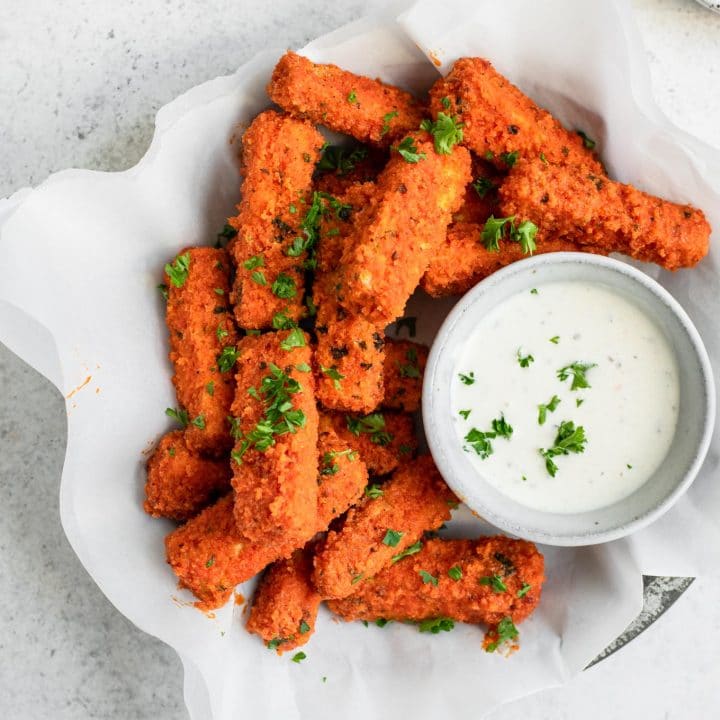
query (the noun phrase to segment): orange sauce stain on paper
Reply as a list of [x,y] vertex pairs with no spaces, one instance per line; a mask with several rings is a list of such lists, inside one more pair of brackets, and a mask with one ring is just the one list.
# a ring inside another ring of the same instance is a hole
[[440,67],[442,63],[440,59],[434,51],[430,51],[429,53],[429,57],[431,61],[436,67]]
[[235,593],[235,599],[234,601],[236,605],[242,605],[246,600],[244,596],[240,593]]
[[91,381],[92,377],[91,375],[88,375],[83,382],[74,389],[66,396],[66,400],[71,398]]

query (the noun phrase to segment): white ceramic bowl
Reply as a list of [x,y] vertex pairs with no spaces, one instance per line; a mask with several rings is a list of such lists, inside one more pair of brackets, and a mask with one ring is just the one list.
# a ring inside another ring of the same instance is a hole
[[[433,344],[426,369],[423,394],[423,420],[429,447],[439,469],[452,489],[472,510],[503,531],[545,544],[570,546],[596,544],[625,536],[652,522],[666,512],[692,483],[707,453],[715,420],[715,389],[707,352],[696,329],[683,309],[666,290],[651,278],[628,264],[608,258],[582,253],[557,253],[541,255],[510,265],[481,282],[461,299],[446,318]],[[585,281],[602,284],[635,303],[654,320],[666,337],[676,356],[679,371],[680,399],[677,428],[666,458],[652,477],[634,493],[614,504],[594,511],[565,514],[538,511],[520,504],[499,491],[484,479],[458,444],[453,426],[450,389],[460,354],[477,321],[492,308],[516,293],[556,281]]]

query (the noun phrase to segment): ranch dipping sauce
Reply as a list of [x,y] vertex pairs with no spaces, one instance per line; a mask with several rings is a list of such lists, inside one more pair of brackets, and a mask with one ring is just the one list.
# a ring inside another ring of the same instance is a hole
[[451,385],[451,408],[458,442],[479,474],[503,494],[528,507],[546,512],[571,513],[595,510],[623,499],[644,484],[661,464],[671,444],[678,418],[679,384],[676,359],[663,333],[639,307],[602,284],[554,281],[509,297],[480,320],[462,351]]

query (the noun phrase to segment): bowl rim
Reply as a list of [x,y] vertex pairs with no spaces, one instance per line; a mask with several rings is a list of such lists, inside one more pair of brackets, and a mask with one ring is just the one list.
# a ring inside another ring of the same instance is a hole
[[[480,281],[459,300],[445,318],[432,343],[428,357],[422,391],[422,416],[428,448],[439,470],[452,490],[458,492],[452,453],[447,453],[438,435],[435,411],[435,380],[439,363],[455,325],[479,299],[506,281],[508,277],[519,273],[528,274],[550,265],[581,265],[601,267],[623,275],[640,285],[654,297],[656,302],[664,304],[679,322],[686,334],[688,348],[700,366],[700,382],[705,394],[705,402],[702,411],[702,431],[692,453],[692,462],[670,491],[662,500],[630,520],[616,527],[603,530],[589,530],[585,533],[563,534],[527,529],[520,523],[485,506],[480,498],[463,494],[462,499],[472,511],[500,530],[516,534],[520,530],[523,538],[553,546],[579,546],[600,544],[625,537],[649,525],[667,512],[688,489],[696,477],[706,458],[712,438],[716,417],[716,399],[714,378],[709,357],[701,336],[686,311],[670,292],[654,279],[629,263],[609,257],[581,252],[559,252],[537,255],[512,263]],[[536,284],[542,285],[542,276],[536,278]]]

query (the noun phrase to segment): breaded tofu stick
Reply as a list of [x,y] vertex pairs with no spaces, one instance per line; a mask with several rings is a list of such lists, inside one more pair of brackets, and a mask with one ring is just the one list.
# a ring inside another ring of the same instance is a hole
[[[198,608],[209,610],[222,606],[231,595],[233,587],[251,578],[273,561],[289,556],[293,550],[304,545],[315,533],[326,530],[332,519],[343,513],[362,496],[368,480],[367,470],[362,460],[351,456],[348,446],[340,440],[326,420],[322,419],[317,452],[320,459],[321,471],[317,479],[318,489],[317,524],[300,539],[284,537],[275,542],[249,540],[236,525],[234,511],[234,494],[230,493],[167,536],[165,541],[167,561],[180,580],[180,586],[189,589],[198,599]],[[322,469],[330,470],[322,474]]]
[[313,300],[317,308],[316,326],[317,340],[315,363],[318,399],[325,408],[365,413],[371,412],[378,406],[383,396],[383,374],[384,340],[383,329],[360,315],[351,314],[338,303],[337,290],[340,281],[337,269],[346,243],[356,223],[361,223],[369,208],[374,192],[374,183],[352,185],[340,201],[349,211],[345,214],[326,212],[320,224],[320,240],[317,252],[318,267],[313,290]]
[[242,198],[237,215],[228,222],[239,232],[231,247],[237,270],[233,296],[237,321],[240,327],[248,329],[271,328],[273,315],[283,311],[296,322],[301,316],[304,284],[305,236],[302,230],[312,183],[312,176],[324,139],[311,124],[269,110],[257,116],[243,136],[243,169]]
[[350,595],[365,581],[375,575],[421,538],[423,532],[436,529],[450,517],[450,505],[456,504],[456,498],[445,484],[429,455],[424,455],[401,467],[382,487],[381,493],[368,497],[349,511],[340,530],[330,531],[315,555],[313,579],[316,588],[324,598],[341,598]]
[[417,439],[414,432],[413,419],[409,414],[391,412],[377,412],[366,416],[350,415],[342,413],[329,413],[328,416],[336,433],[352,450],[356,451],[366,466],[371,476],[380,476],[390,474],[402,463],[411,459],[417,449]]
[[567,130],[549,113],[536,105],[533,101],[494,69],[490,62],[481,58],[462,58],[457,60],[449,74],[435,83],[430,92],[430,108],[435,119],[441,113],[458,118],[463,124],[464,144],[480,156],[488,160],[501,169],[510,167],[515,159],[532,159],[542,157],[551,163],[582,163],[590,172],[603,175],[604,171],[595,154],[585,146],[585,139],[577,133]]
[[306,335],[297,329],[258,336],[246,336],[239,344],[240,356],[237,363],[236,396],[232,408],[235,425],[236,444],[232,454],[236,520],[244,535],[254,541],[274,542],[281,538],[306,537],[316,524],[318,462],[316,452],[318,437],[318,417],[314,392],[314,379],[310,367],[312,356]]
[[428,133],[415,133],[411,138],[416,153],[425,157],[409,163],[400,153],[394,152],[385,169],[378,178],[374,204],[364,221],[356,229],[343,254],[341,269],[342,282],[338,292],[339,301],[351,312],[361,314],[371,322],[385,325],[402,315],[406,302],[417,286],[431,259],[433,252],[442,242],[453,213],[461,204],[466,185],[470,182],[470,155],[464,148],[456,146],[450,154],[437,154]]
[[174,368],[173,382],[180,406],[187,412],[189,424],[185,436],[190,451],[218,455],[225,453],[233,446],[227,419],[234,395],[234,387],[232,367],[237,336],[232,318],[228,313],[230,262],[226,250],[204,247],[188,248],[179,254],[173,263],[166,265],[167,302],[166,319],[170,340],[170,359]]
[[676,204],[642,192],[629,185],[625,185],[591,174],[582,166],[557,166],[536,162],[518,164],[507,177],[499,192],[501,214],[516,216],[517,223],[529,218],[538,226],[537,241],[539,246],[546,238],[557,238],[606,253],[619,252],[640,260],[656,263],[669,270],[694,266],[708,253],[711,228],[702,211],[689,205]]
[[315,64],[306,58],[288,51],[279,61],[274,70],[267,91],[272,101],[294,116],[310,119],[314,124],[321,124],[335,131],[349,135],[360,141],[385,146],[404,136],[407,132],[418,128],[423,117],[423,107],[408,93],[397,88],[363,76],[359,76],[333,65]]
[[146,499],[143,507],[147,513],[155,517],[164,517],[179,521],[187,520],[195,515],[230,489],[231,471],[227,459],[215,459],[204,457],[187,449],[184,432],[178,430],[166,434],[160,441],[147,463],[147,479],[145,487]]
[[259,635],[267,646],[275,650],[279,654],[306,644],[313,633],[321,599],[311,582],[312,564],[312,556],[309,547],[295,552],[289,558],[275,562],[266,570],[254,593],[250,615],[246,627],[249,632]]
[[[464,294],[481,280],[507,265],[527,257],[518,242],[501,242],[498,252],[486,249],[481,239],[484,224],[464,223],[453,224],[448,230],[445,241],[437,250],[420,283],[421,288],[432,297],[439,297]],[[547,238],[538,242],[534,253],[593,251],[570,241]],[[602,252],[601,248],[594,251]]]
[[382,403],[383,408],[395,409],[406,413],[415,412],[420,408],[421,400],[423,377],[428,355],[428,347],[405,340],[387,339],[385,349],[384,375],[384,397]]
[[420,551],[387,567],[370,580],[359,585],[353,594],[341,600],[333,600],[328,603],[331,610],[347,621],[380,619],[419,622],[426,620],[446,618],[473,624],[482,623],[493,625],[508,617],[516,624],[531,614],[539,602],[544,578],[544,559],[533,543],[498,536],[469,540],[432,539],[425,541]]

